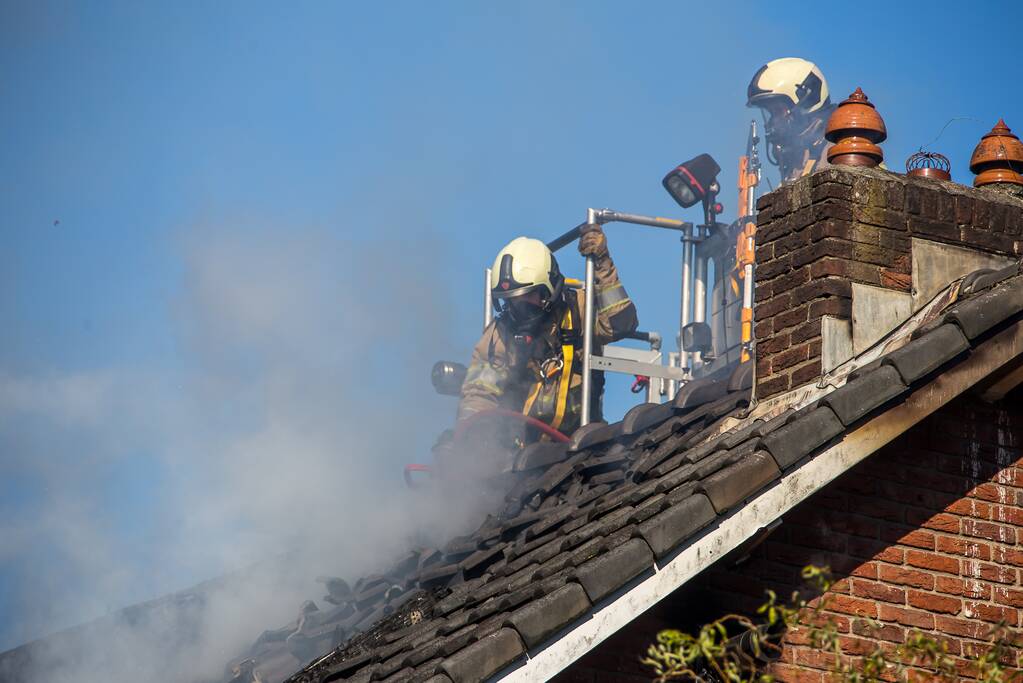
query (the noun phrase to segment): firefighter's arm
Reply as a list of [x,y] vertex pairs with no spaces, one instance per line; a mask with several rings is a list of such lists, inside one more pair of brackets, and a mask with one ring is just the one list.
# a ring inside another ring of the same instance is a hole
[[510,376],[509,363],[505,347],[498,331],[496,320],[488,326],[474,349],[471,362],[463,384],[457,417],[459,421],[485,410],[500,407],[502,399],[507,390]]
[[619,279],[617,270],[609,253],[606,237],[598,224],[584,228],[579,243],[579,251],[584,256],[592,256],[594,260],[594,272],[595,286],[594,299],[596,310],[594,325],[595,342],[601,345],[620,340],[638,328],[638,319],[636,309]]

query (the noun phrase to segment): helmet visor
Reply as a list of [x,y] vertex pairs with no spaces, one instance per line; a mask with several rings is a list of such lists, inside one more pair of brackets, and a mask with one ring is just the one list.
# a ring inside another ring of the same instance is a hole
[[513,298],[497,299],[497,307],[501,313],[508,316],[517,330],[529,332],[535,330],[538,325],[545,317],[547,313],[546,301],[539,291],[534,290]]
[[510,300],[536,294],[541,301],[545,300],[550,294],[546,285],[541,283],[534,285],[510,288],[506,290],[502,289],[500,285],[491,289],[492,295],[495,299],[504,300]]

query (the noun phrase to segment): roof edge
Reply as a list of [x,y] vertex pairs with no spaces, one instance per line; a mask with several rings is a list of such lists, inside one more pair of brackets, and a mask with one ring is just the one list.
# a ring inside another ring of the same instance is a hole
[[578,625],[553,637],[527,655],[526,659],[498,674],[492,680],[509,682],[546,681],[564,669],[758,531],[931,414],[1023,354],[1023,320],[1019,320],[975,348],[969,357],[907,395],[904,401],[847,433],[841,441],[816,455],[716,525],[709,528],[692,543],[655,563],[652,574],[647,571],[602,601],[577,620]]

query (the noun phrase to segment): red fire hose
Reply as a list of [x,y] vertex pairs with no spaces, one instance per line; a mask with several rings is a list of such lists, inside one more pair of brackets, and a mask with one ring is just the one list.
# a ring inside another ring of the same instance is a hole
[[569,442],[570,438],[556,429],[537,419],[522,413],[502,408],[495,408],[481,411],[460,422],[456,426],[454,434],[454,441],[459,441],[469,427],[481,418],[494,415],[516,419],[535,428],[555,441],[560,442]]

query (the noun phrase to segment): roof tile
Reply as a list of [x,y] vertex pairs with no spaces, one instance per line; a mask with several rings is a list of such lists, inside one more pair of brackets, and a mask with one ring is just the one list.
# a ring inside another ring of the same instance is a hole
[[649,546],[640,538],[633,538],[625,543],[610,549],[605,553],[577,567],[575,575],[585,590],[591,602],[596,603],[653,565],[653,555]]
[[517,632],[510,628],[503,628],[480,640],[441,662],[441,667],[454,683],[480,683],[510,664],[523,655],[525,651],[523,644]]
[[762,442],[763,447],[770,452],[781,469],[786,470],[812,451],[843,432],[844,426],[831,409],[826,407],[820,407],[803,413],[787,424],[765,437]]
[[687,382],[677,393],[673,403],[677,409],[689,409],[721,399],[728,393],[728,379],[715,379],[706,377]]
[[651,403],[641,403],[628,411],[622,421],[622,434],[627,435],[637,434],[664,422],[675,414],[675,407],[670,403],[659,404]]
[[944,324],[921,336],[907,345],[885,356],[883,362],[896,368],[905,384],[910,384],[929,374],[957,356],[970,348],[970,344],[957,325]]
[[1023,278],[1018,277],[956,305],[945,317],[946,321],[956,323],[971,341],[1001,322],[1023,310]]
[[705,495],[697,494],[688,497],[638,526],[638,532],[649,545],[658,559],[676,547],[684,540],[716,518],[716,513],[709,500]]
[[542,643],[565,626],[586,613],[591,606],[584,589],[579,584],[569,583],[550,594],[515,611],[505,622],[506,626],[511,626],[519,633],[527,648],[532,648]]
[[854,379],[821,399],[821,404],[830,407],[844,425],[849,426],[875,409],[903,393],[907,389],[896,367],[885,365]]
[[701,483],[700,489],[704,491],[719,514],[724,512],[782,475],[770,453],[759,451],[712,475]]

